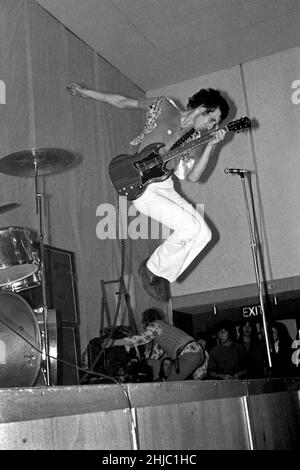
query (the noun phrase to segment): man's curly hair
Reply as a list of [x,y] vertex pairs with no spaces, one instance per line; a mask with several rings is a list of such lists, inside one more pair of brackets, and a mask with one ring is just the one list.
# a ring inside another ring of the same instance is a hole
[[227,102],[223,96],[221,95],[219,91],[211,88],[206,89],[201,89],[196,93],[189,98],[187,108],[190,109],[194,109],[202,105],[209,111],[213,111],[217,108],[219,108],[221,112],[221,120],[223,121],[227,116],[229,112],[229,107]]
[[150,323],[154,322],[156,320],[164,320],[164,313],[160,310],[156,308],[149,308],[143,312],[142,319],[143,317],[143,324],[144,322],[147,326]]

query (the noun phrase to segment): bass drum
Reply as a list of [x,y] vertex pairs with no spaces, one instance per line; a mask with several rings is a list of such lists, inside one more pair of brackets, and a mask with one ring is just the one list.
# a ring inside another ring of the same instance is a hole
[[35,383],[39,372],[42,357],[41,350],[42,346],[40,329],[32,310],[28,304],[22,297],[17,294],[5,292],[0,294],[0,387],[8,388],[17,387],[32,387]]

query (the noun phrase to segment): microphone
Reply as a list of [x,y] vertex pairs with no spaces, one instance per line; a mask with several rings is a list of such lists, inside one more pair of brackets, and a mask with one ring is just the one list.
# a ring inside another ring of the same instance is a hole
[[225,174],[239,174],[250,173],[250,170],[246,169],[241,169],[229,168],[225,168],[224,171]]

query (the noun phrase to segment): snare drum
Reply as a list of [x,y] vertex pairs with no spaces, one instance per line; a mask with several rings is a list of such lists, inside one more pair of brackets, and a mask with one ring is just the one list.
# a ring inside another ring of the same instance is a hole
[[11,284],[15,282],[20,281],[35,273],[37,271],[39,263],[39,257],[37,252],[34,248],[29,234],[29,230],[23,227],[6,227],[0,229],[0,286]]
[[42,282],[40,269],[39,271],[39,268],[35,273],[22,280],[13,283],[0,286],[0,291],[3,292],[16,292],[16,293],[20,292],[40,286]]

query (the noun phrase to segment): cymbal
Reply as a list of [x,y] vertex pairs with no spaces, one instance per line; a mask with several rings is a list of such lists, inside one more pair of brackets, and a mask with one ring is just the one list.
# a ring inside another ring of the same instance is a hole
[[37,175],[45,175],[64,171],[74,166],[78,161],[78,157],[69,151],[58,148],[33,148],[27,150],[19,151],[6,156],[0,159],[0,172],[10,175],[17,176],[35,176],[36,172],[34,161],[36,160],[37,166]]
[[21,206],[21,204],[19,203],[11,203],[1,206],[0,207],[0,214],[4,213],[11,210]]

